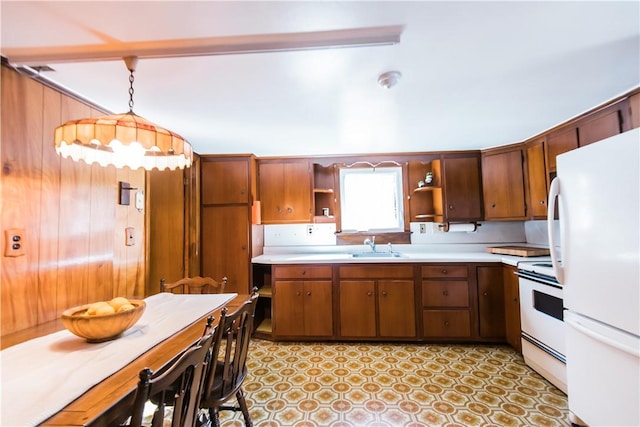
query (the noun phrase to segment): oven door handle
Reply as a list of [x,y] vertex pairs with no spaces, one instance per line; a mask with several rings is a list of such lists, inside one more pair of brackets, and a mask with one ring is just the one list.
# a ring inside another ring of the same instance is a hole
[[[554,221],[556,202],[560,194],[560,182],[557,176],[551,183],[549,191],[549,200],[547,204],[548,208],[547,215],[547,228],[552,266],[557,280],[560,284],[564,284],[564,270],[562,266],[559,262],[556,250],[556,242],[554,230]],[[561,217],[559,221],[563,221]]]
[[586,327],[576,318],[566,313],[563,320],[569,325],[585,335],[586,335],[595,340],[617,349],[637,358],[640,358],[640,349],[625,345],[608,337],[598,333]]

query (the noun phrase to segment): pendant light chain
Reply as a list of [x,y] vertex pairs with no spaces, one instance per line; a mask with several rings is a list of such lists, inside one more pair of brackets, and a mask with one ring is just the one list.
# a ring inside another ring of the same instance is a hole
[[132,68],[130,71],[129,81],[130,83],[129,94],[130,96],[129,105],[130,111],[128,112],[133,113],[133,108],[134,104],[133,97],[134,91],[133,87],[134,77],[134,71]]

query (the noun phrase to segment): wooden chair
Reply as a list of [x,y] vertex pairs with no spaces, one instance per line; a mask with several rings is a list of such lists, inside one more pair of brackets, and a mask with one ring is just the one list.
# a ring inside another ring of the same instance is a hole
[[168,407],[172,405],[171,427],[183,427],[195,425],[199,410],[199,405],[205,373],[211,360],[211,351],[214,334],[210,333],[203,337],[167,367],[154,373],[148,368],[143,369],[139,375],[140,379],[136,392],[129,427],[138,427],[142,425],[145,406],[149,401],[157,405],[152,418],[151,427],[161,427],[169,416]]
[[224,293],[227,282],[227,277],[223,277],[221,281],[217,281],[210,277],[195,276],[181,279],[173,283],[166,283],[164,277],[160,281],[160,291],[185,294],[209,294]]
[[[212,425],[216,427],[220,426],[219,417],[219,411],[225,410],[242,411],[246,427],[252,427],[252,423],[241,386],[247,373],[246,362],[253,326],[253,322],[258,296],[256,288],[250,299],[234,312],[229,314],[226,307],[222,311],[220,320],[217,326],[213,342],[212,361],[206,375],[200,408],[209,410],[209,415]],[[223,404],[235,396],[238,406],[229,406]]]

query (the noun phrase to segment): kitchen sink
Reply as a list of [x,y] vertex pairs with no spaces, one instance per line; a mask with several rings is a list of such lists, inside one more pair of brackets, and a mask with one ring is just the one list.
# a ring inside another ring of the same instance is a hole
[[353,253],[350,255],[354,258],[395,258],[402,257],[402,254],[398,252],[362,252],[358,253]]

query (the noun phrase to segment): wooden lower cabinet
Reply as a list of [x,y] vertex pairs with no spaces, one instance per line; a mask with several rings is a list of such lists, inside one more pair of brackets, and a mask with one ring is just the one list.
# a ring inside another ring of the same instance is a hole
[[417,339],[417,334],[415,312],[415,287],[413,279],[413,265],[404,265],[402,266],[340,266],[339,271],[339,308],[340,320],[339,337],[347,339],[368,338]]
[[[272,332],[270,338],[277,339],[346,340],[460,342],[504,342],[505,335],[505,304],[505,284],[502,265],[485,263],[418,264],[406,263],[392,264],[335,264],[283,265],[271,266],[269,273],[261,276],[269,277],[270,287]],[[519,338],[519,320],[517,334]]]
[[425,338],[471,338],[472,334],[471,323],[471,306],[468,277],[468,268],[464,266],[442,264],[444,265],[429,265],[421,267],[422,287],[422,304],[423,334]]
[[502,266],[477,266],[478,307],[479,323],[479,334],[481,338],[503,340],[505,337],[505,323],[504,292]]
[[333,336],[333,293],[332,270],[330,266],[285,266],[275,268],[273,272],[274,280],[272,286],[272,325],[274,338],[316,337],[323,338],[329,338]]
[[516,274],[517,269],[512,266],[503,266],[504,297],[505,313],[505,331],[507,343],[520,352],[522,351],[521,342],[520,300],[519,299],[519,280]]

